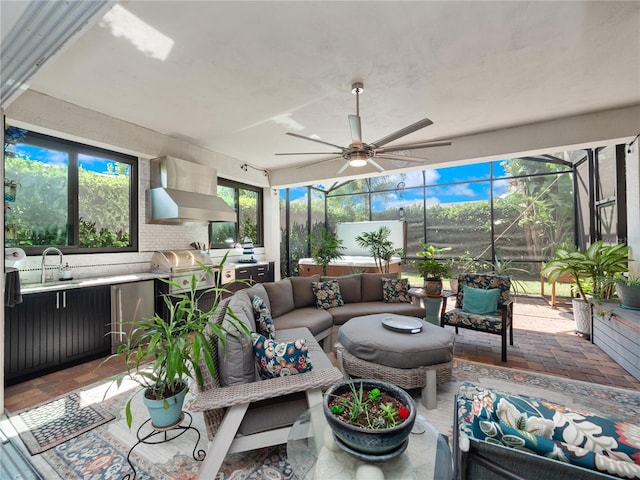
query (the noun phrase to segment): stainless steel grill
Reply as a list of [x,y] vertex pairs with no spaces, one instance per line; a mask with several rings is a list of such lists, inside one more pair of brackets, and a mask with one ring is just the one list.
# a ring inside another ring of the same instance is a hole
[[154,253],[151,259],[151,264],[150,269],[154,272],[169,274],[169,279],[179,285],[168,285],[168,294],[182,293],[188,290],[193,275],[196,275],[197,289],[200,290],[210,288],[216,285],[215,275],[203,271],[198,264],[199,262],[215,270],[214,265],[210,257],[203,252],[198,250],[177,250],[173,251],[159,251]]

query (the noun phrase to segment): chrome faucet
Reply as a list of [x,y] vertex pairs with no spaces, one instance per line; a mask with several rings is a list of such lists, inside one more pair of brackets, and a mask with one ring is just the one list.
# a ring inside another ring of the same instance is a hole
[[59,255],[59,264],[58,271],[61,271],[63,263],[63,254],[58,248],[54,247],[49,247],[44,250],[42,254],[41,273],[41,283],[46,283],[46,275],[45,266],[46,258],[47,254],[51,252],[55,253]]

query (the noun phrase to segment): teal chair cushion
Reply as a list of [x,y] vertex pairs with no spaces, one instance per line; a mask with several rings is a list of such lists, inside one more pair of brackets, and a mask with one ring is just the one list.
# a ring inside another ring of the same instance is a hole
[[496,315],[497,313],[498,302],[501,294],[501,290],[497,288],[491,289],[487,289],[475,288],[467,285],[463,287],[464,289],[463,304],[462,308],[463,312],[481,315]]

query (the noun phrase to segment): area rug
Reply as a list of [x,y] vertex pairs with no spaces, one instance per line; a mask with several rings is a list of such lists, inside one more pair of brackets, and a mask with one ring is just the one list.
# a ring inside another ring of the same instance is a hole
[[[438,386],[438,408],[426,411],[420,403],[417,411],[441,432],[450,436],[453,416],[453,398],[461,382],[466,381],[511,393],[518,393],[545,398],[604,415],[634,420],[640,417],[640,393],[508,368],[493,366],[455,359],[452,382]],[[45,479],[76,479],[91,480],[120,479],[129,474],[133,478],[133,472],[127,461],[127,454],[136,441],[136,430],[146,418],[140,395],[134,390],[122,392],[102,401],[104,387],[96,386],[92,392],[83,391],[81,395],[96,398],[105,410],[115,416],[115,420],[77,436],[31,459]],[[201,414],[193,412],[193,425],[202,433],[199,442],[194,432],[189,432],[170,442],[159,445],[138,445],[131,454],[137,479],[183,480],[196,478],[201,464],[192,458],[194,448],[207,450],[206,432]],[[286,445],[228,455],[215,480],[297,480],[286,458]],[[124,420],[124,405],[129,398],[133,398],[134,427],[129,431]],[[187,409],[192,397],[187,396]]]
[[97,404],[87,404],[76,392],[67,396],[51,401],[33,409],[20,413],[10,418],[11,422],[23,441],[31,455],[39,454],[110,421],[116,417]]

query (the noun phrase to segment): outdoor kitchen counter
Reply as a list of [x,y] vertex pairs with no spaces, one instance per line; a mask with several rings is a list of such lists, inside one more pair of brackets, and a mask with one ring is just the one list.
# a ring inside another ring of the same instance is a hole
[[82,288],[133,282],[163,278],[169,278],[169,274],[154,272],[143,272],[139,273],[95,277],[81,278],[77,278],[70,280],[63,280],[49,281],[45,283],[33,283],[21,285],[21,294],[39,293],[51,291],[67,290],[77,288]]

